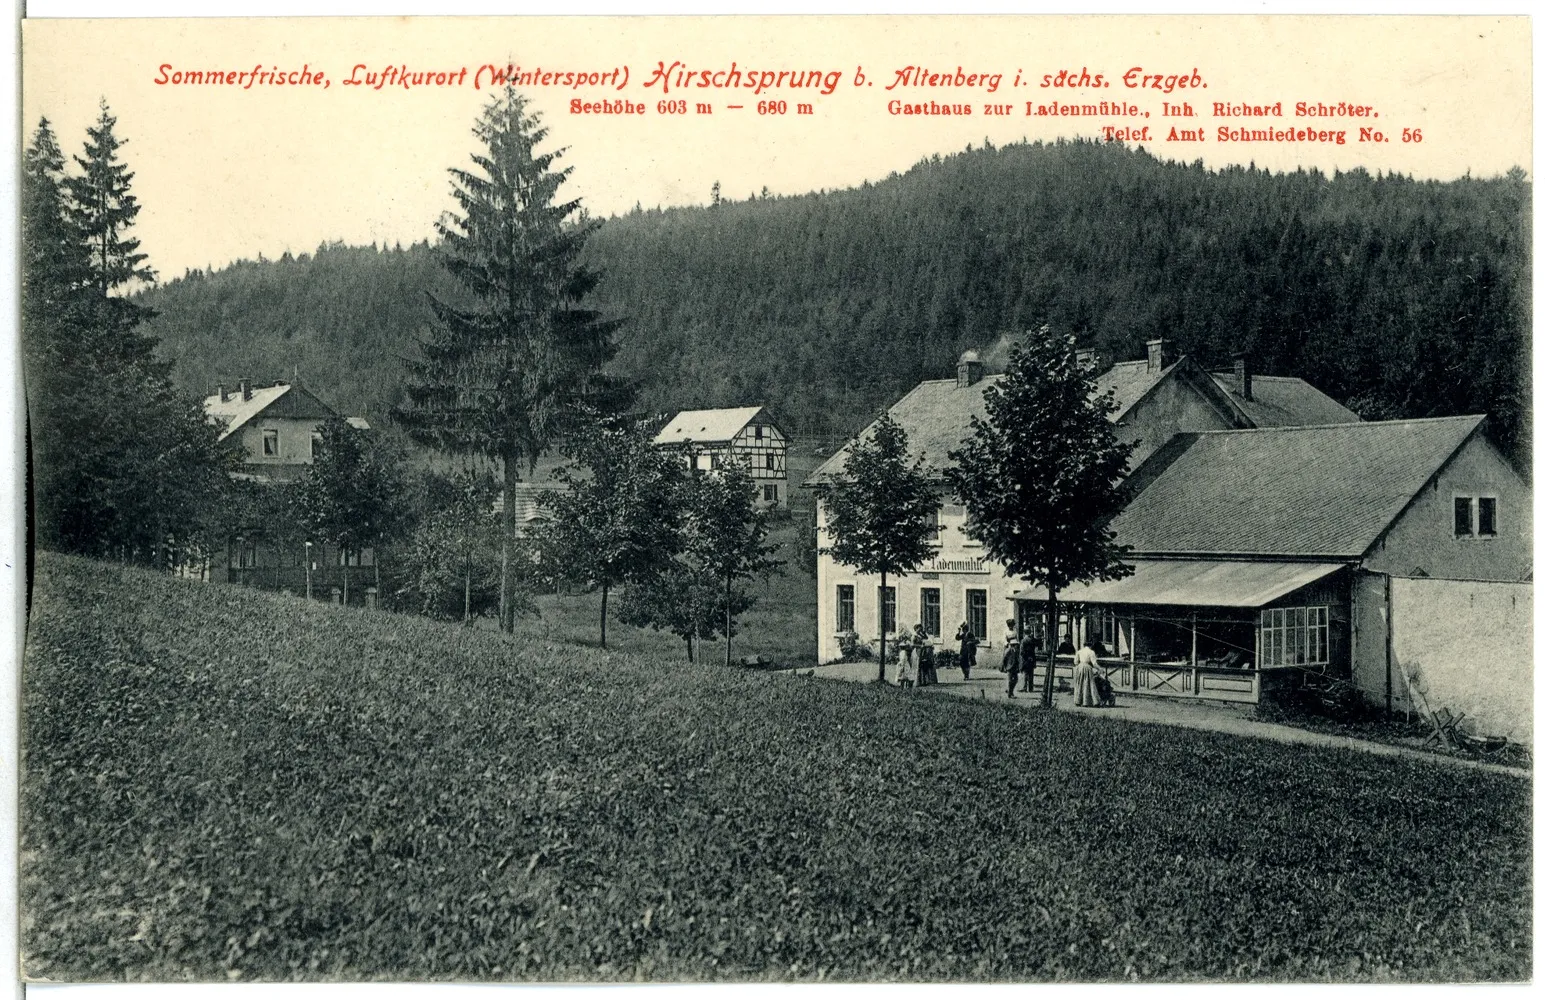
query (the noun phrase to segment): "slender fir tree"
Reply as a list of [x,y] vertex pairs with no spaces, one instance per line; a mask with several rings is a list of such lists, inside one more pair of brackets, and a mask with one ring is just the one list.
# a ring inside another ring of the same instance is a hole
[[501,470],[505,492],[501,564],[501,628],[513,629],[511,552],[515,536],[513,488],[524,466],[532,471],[540,457],[592,415],[621,406],[622,386],[601,372],[614,353],[613,334],[619,324],[582,305],[599,278],[577,261],[582,247],[598,223],[582,220],[579,200],[559,201],[556,194],[572,169],[554,167],[563,151],[536,152],[549,134],[515,89],[507,88],[486,106],[473,131],[482,148],[472,156],[474,170],[451,169],[452,191],[460,212],[448,213],[436,227],[441,235],[440,262],[465,294],[462,305],[431,296],[433,322],[430,338],[420,344],[420,359],[409,362],[408,402],[394,413],[416,441],[455,453],[493,458]]
[[88,129],[83,154],[73,158],[81,173],[66,178],[64,185],[69,201],[69,214],[87,253],[90,280],[97,293],[89,349],[105,360],[148,366],[154,364],[154,340],[140,332],[139,326],[155,314],[123,294],[155,283],[156,276],[138,239],[129,234],[141,208],[130,187],[134,176],[118,153],[128,143],[116,135],[117,120],[103,99],[96,123]]

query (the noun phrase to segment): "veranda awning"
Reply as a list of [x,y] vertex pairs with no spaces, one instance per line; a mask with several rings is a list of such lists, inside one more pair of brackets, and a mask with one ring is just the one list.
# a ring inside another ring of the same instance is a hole
[[[1058,601],[1079,604],[1146,605],[1258,608],[1342,569],[1345,564],[1214,560],[1132,560],[1133,574],[1121,580],[1072,586],[1059,593]],[[1012,593],[1011,600],[1045,602],[1048,596],[1044,588],[1036,587]]]

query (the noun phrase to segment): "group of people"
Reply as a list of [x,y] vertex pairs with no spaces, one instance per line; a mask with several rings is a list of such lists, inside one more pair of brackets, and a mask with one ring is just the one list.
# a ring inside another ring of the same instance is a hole
[[[897,683],[904,688],[920,687],[938,683],[937,669],[932,642],[926,628],[919,622],[910,634],[903,632],[897,638],[898,662]],[[1021,637],[1015,620],[1007,619],[1002,670],[1008,677],[1007,695],[1012,699],[1017,691],[1027,693],[1033,689],[1041,637],[1028,632]],[[1098,657],[1104,650],[1095,651],[1098,643],[1085,642],[1075,652],[1070,642],[1065,642],[1066,651],[1074,655],[1073,678],[1075,705],[1082,707],[1114,706],[1114,692],[1110,683],[1098,669]],[[968,622],[962,622],[954,637],[959,645],[959,665],[965,680],[969,680],[971,670],[975,665],[978,640]]]
[[897,680],[900,686],[909,688],[915,685],[920,687],[938,683],[937,671],[933,647],[928,634],[920,622],[910,635],[904,632],[900,633],[897,638],[898,668]]

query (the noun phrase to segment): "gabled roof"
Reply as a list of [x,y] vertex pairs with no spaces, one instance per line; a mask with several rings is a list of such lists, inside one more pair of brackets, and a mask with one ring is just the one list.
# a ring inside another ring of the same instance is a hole
[[1357,422],[1360,417],[1303,379],[1292,377],[1251,375],[1251,399],[1247,400],[1238,391],[1238,385],[1231,372],[1212,372],[1210,377],[1227,395],[1229,402],[1243,413],[1254,427],[1302,426]]
[[1119,544],[1131,545],[1135,554],[1307,557],[1358,559],[1365,554],[1430,479],[1484,423],[1484,416],[1457,417],[1181,434],[1147,460],[1128,482],[1147,484],[1112,523]]
[[[999,382],[1003,375],[986,375],[968,387],[960,388],[956,379],[923,381],[889,409],[889,414],[906,432],[911,456],[923,456],[925,471],[934,476],[942,476],[950,451],[958,449],[970,434],[972,417],[987,419],[984,391]],[[1146,360],[1117,363],[1096,379],[1096,394],[1112,392],[1117,405],[1110,419],[1117,421],[1158,384],[1189,362],[1184,357],[1159,371],[1150,371]],[[805,482],[811,484],[826,481],[844,468],[852,442],[846,444],[817,468]],[[865,438],[870,431],[867,427],[858,437]]]
[[762,406],[680,411],[659,431],[654,440],[656,445],[675,445],[690,442],[698,444],[715,444],[730,442],[749,424],[759,417],[761,423],[777,426]]
[[[202,403],[207,420],[224,424],[219,440],[227,439],[260,414],[299,419],[331,419],[339,416],[334,410],[301,385],[281,383],[271,386],[251,389],[251,399],[243,399],[241,391],[231,391],[223,402],[218,393],[205,398]],[[363,417],[348,417],[347,422],[356,429],[369,430],[369,423]]]
[[251,389],[251,399],[244,399],[239,391],[229,393],[227,399],[222,401],[218,393],[203,399],[203,409],[208,419],[224,423],[224,429],[219,436],[222,441],[234,433],[291,389],[290,385],[282,384],[269,387]]

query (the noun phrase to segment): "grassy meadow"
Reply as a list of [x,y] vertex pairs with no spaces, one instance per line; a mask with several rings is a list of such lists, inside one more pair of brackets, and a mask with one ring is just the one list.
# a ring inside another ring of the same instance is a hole
[[23,974],[63,981],[276,980],[1525,980],[1531,978],[1531,789],[1525,780],[1445,766],[903,693],[891,688],[704,665],[643,651],[610,651],[168,577],[44,552],[40,554],[23,681],[20,887]]

